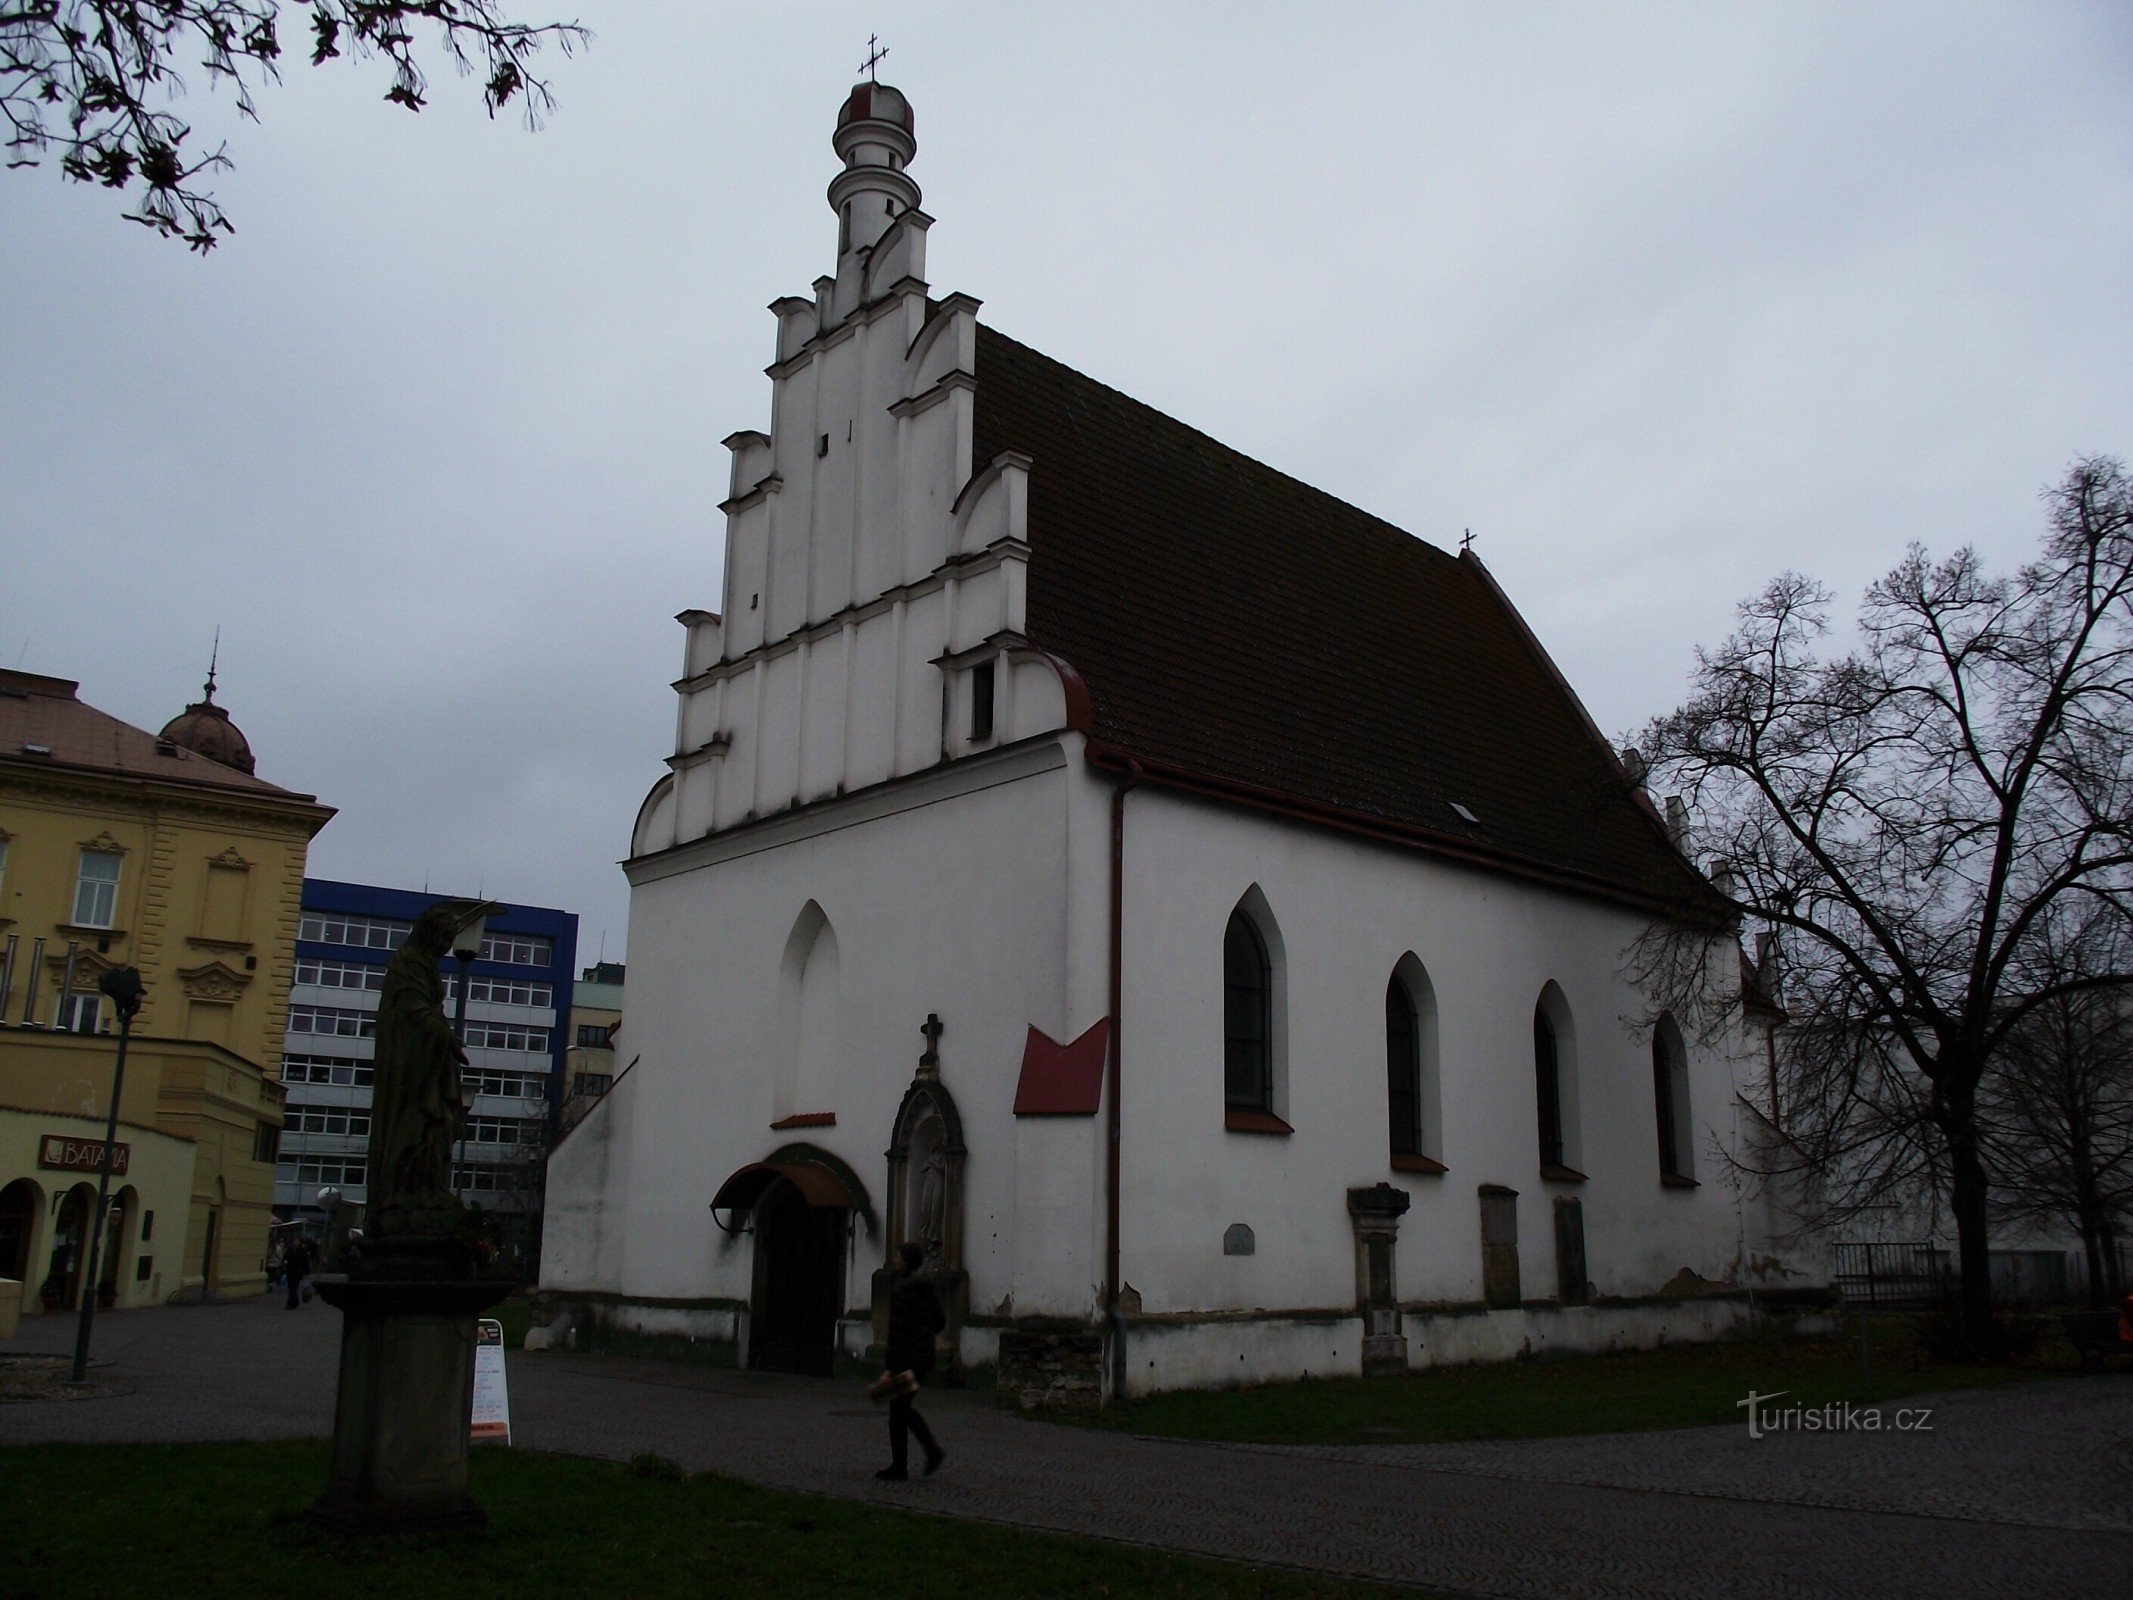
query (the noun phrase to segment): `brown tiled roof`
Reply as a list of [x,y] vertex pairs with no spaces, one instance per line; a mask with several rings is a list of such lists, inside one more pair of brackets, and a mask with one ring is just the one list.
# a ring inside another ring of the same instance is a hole
[[975,465],[1011,449],[1031,456],[1029,619],[1031,642],[1066,659],[1088,684],[1093,737],[1151,766],[1291,801],[1326,817],[1646,902],[1700,901],[1702,883],[1669,845],[1575,697],[1477,559],[1450,555],[981,325],[977,350]]
[[315,796],[290,791],[166,741],[80,701],[75,681],[0,669],[0,773],[28,768],[61,769],[231,791],[264,799],[315,804]]

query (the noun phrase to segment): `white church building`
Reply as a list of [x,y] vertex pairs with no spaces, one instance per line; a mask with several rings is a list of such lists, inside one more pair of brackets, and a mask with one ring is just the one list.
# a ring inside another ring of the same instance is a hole
[[[1004,1394],[1034,1404],[1716,1335],[1782,1280],[1763,1203],[1730,1180],[1729,1154],[1754,1133],[1738,1090],[1760,1066],[1753,1013],[1715,1043],[1654,1017],[1624,970],[1627,949],[1654,920],[1711,914],[1708,890],[1488,571],[1282,474],[993,330],[972,297],[928,291],[912,109],[895,88],[862,82],[836,119],[838,260],[809,297],[777,300],[770,429],[732,434],[722,606],[686,612],[675,751],[639,811],[630,845],[630,1007],[615,1085],[551,1157],[542,1279],[560,1339],[574,1323],[728,1343],[744,1365],[817,1373],[877,1341],[893,1245],[921,1240],[952,1316],[943,1355],[996,1369]],[[1721,930],[1713,966],[1734,983],[1739,960]]]

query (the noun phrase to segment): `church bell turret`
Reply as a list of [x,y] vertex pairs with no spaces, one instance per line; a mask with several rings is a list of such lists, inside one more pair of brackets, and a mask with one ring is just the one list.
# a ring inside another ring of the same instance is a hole
[[855,85],[839,112],[832,145],[846,166],[828,185],[827,200],[838,216],[840,265],[851,253],[871,249],[900,214],[918,207],[922,192],[905,170],[916,151],[915,120],[908,99],[896,88],[869,81]]

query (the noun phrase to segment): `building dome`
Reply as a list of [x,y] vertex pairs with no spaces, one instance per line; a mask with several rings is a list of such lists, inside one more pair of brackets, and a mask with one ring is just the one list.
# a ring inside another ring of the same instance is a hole
[[255,773],[255,759],[246,737],[230,718],[226,710],[213,702],[214,682],[212,673],[204,689],[202,701],[190,704],[161,730],[158,738],[249,775]]
[[836,124],[840,130],[857,121],[881,121],[896,125],[915,140],[915,117],[907,98],[895,87],[872,82],[855,84],[840,110]]

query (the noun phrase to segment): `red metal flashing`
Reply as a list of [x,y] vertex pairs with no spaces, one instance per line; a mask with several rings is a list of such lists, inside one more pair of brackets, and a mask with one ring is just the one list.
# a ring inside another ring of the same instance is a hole
[[1392,1170],[1416,1174],[1437,1175],[1445,1174],[1449,1170],[1444,1163],[1419,1154],[1395,1154],[1390,1157]]
[[792,1115],[770,1122],[769,1127],[773,1132],[799,1128],[835,1126],[837,1115],[833,1112],[814,1112]]
[[1013,1110],[1015,1116],[1093,1116],[1100,1110],[1104,1074],[1110,1046],[1109,1018],[1099,1020],[1071,1043],[1061,1044],[1034,1026],[1029,1027]]
[[1230,1131],[1287,1136],[1293,1133],[1294,1128],[1272,1112],[1236,1107],[1225,1107],[1225,1130]]

